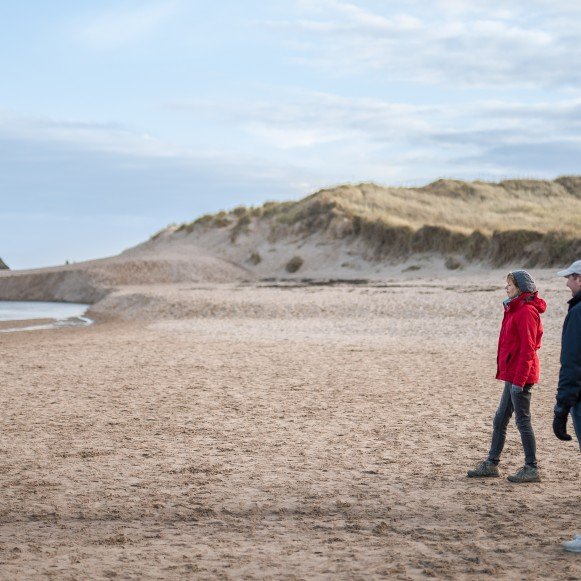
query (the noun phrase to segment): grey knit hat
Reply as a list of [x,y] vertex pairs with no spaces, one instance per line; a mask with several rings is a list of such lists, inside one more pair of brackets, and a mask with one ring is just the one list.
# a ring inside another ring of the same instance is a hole
[[536,292],[537,290],[535,283],[531,276],[527,271],[523,270],[516,270],[511,272],[511,273],[514,278],[516,285],[521,292]]

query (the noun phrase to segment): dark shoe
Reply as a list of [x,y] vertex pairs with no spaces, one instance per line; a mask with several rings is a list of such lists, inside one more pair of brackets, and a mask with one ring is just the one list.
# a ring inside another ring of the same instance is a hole
[[508,476],[509,482],[518,483],[541,482],[540,474],[538,468],[531,466],[525,465],[516,472],[516,474]]
[[478,463],[474,469],[467,472],[467,477],[473,478],[474,477],[498,477],[499,473],[498,466],[489,460],[485,460]]

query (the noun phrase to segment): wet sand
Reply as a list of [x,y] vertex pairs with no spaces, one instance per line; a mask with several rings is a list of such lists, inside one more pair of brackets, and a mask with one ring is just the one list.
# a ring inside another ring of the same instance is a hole
[[[581,462],[577,444],[556,441],[551,430],[561,326],[568,296],[563,283],[547,274],[539,283],[549,304],[541,353],[542,380],[534,389],[532,409],[543,483],[517,486],[501,479],[478,481],[465,479],[465,471],[487,454],[492,418],[503,386],[493,379],[502,295],[496,276],[405,281],[400,284],[289,288],[216,285],[140,289],[151,305],[148,317],[101,320],[89,327],[2,334],[0,341],[2,443],[0,447],[0,578],[5,579],[176,579],[243,578],[412,579],[434,578],[581,579],[581,556],[562,552],[559,543],[581,529],[579,481]],[[511,422],[502,469],[504,476],[518,469],[524,460],[516,428]]]
[[43,319],[15,320],[0,321],[0,331],[5,330],[12,329],[23,328],[35,325],[45,325],[54,324],[57,319],[45,318]]

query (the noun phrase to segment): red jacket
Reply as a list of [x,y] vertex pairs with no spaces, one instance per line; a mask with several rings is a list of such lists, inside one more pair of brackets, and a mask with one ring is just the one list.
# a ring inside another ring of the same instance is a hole
[[540,348],[543,328],[540,316],[546,309],[546,302],[534,293],[525,292],[513,299],[506,305],[498,342],[497,369],[496,378],[504,381],[508,381],[521,387],[529,383],[537,383],[539,379],[540,365],[536,351]]

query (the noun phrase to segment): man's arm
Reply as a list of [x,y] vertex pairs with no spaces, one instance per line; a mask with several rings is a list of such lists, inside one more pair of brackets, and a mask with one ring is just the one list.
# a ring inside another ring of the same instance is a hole
[[556,397],[558,405],[570,408],[576,403],[581,393],[581,309],[577,307],[570,311],[567,327],[562,337],[561,366],[559,376],[559,380]]
[[570,409],[577,401],[581,392],[581,311],[578,307],[569,312],[566,329],[564,331],[562,339],[561,364],[556,398],[557,402],[554,409],[553,431],[558,439],[568,441],[572,439],[566,428],[568,416]]

